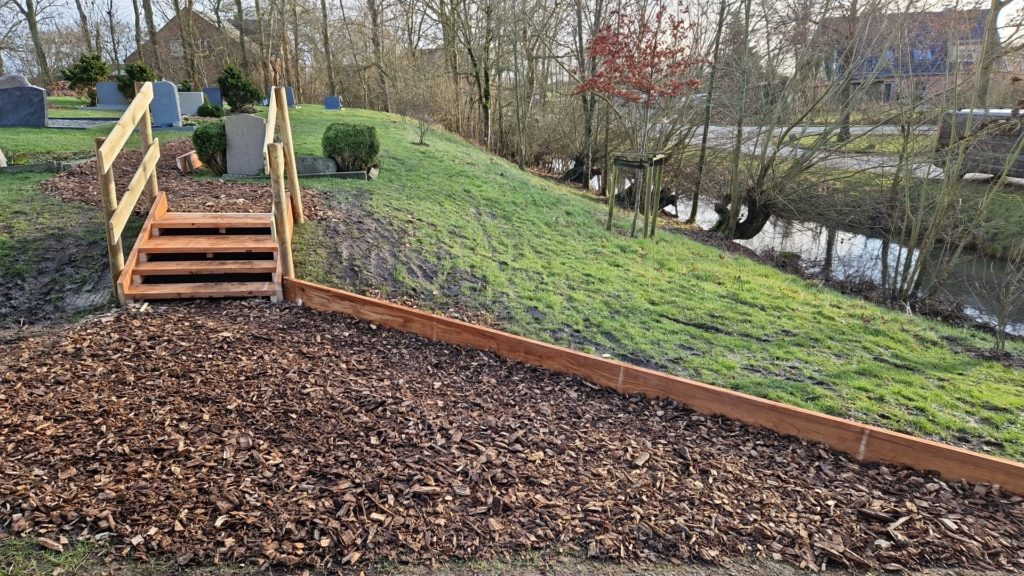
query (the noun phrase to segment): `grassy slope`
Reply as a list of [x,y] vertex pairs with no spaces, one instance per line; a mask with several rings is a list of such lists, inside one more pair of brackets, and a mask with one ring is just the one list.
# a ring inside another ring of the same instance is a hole
[[[564,188],[535,177],[448,134],[431,134],[429,147],[415,146],[415,127],[396,116],[353,110],[331,113],[310,106],[293,112],[297,153],[317,155],[324,126],[335,119],[376,124],[383,142],[383,173],[373,182],[322,180],[308,182],[344,203],[368,196],[367,209],[407,233],[405,249],[437,263],[440,272],[431,283],[409,277],[406,294],[442,293],[462,270],[481,282],[463,287],[464,298],[511,332],[659,366],[669,371],[765,397],[914,433],[991,449],[1024,460],[1024,373],[953,351],[947,339],[972,347],[987,347],[990,339],[981,333],[899,314],[837,293],[738,256],[730,255],[663,231],[652,241],[625,238],[626,217],[617,217],[614,234],[603,230],[605,208]],[[317,269],[317,251],[330,250],[315,229],[307,229],[298,238],[300,275],[345,285]]]

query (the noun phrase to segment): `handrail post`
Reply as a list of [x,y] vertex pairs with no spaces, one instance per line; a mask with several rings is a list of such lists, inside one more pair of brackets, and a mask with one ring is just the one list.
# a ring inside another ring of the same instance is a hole
[[285,87],[279,86],[274,88],[274,92],[279,116],[281,123],[281,138],[284,149],[285,164],[288,174],[288,186],[291,199],[293,222],[301,224],[305,221],[300,186],[295,159],[294,148]]
[[[147,105],[139,124],[140,133],[142,144],[142,149],[144,154],[153,143],[154,139],[153,135],[151,111]],[[156,170],[154,170],[148,180],[146,186],[147,196],[150,206],[155,201],[158,190],[158,186]],[[136,82],[135,85],[136,94],[138,94],[147,83],[140,82]]]
[[279,247],[279,252],[282,274],[285,278],[295,278],[288,218],[289,203],[288,205],[284,171],[285,162],[282,144],[272,143],[267,146],[267,155],[269,163],[274,211],[274,227]]
[[117,206],[116,189],[112,171],[112,167],[106,171],[102,170],[102,156],[100,150],[106,139],[102,137],[96,137],[95,144],[97,159],[97,169],[102,206],[104,217],[104,227],[107,243],[108,256],[113,282],[113,290],[115,298],[123,304],[123,296],[118,289],[118,280],[124,268],[124,256],[119,237],[114,236],[110,226],[110,220]]

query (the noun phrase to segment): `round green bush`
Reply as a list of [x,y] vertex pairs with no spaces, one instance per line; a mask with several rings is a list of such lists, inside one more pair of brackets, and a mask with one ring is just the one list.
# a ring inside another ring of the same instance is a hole
[[251,111],[254,104],[261,99],[261,93],[246,73],[233,65],[228,65],[218,77],[217,82],[224,100],[230,107],[233,113],[237,113]]
[[204,165],[217,175],[223,175],[226,171],[226,132],[223,120],[200,124],[192,135],[192,142],[197,154]]
[[135,95],[135,84],[138,82],[150,82],[158,79],[156,73],[152,68],[141,62],[126,64],[123,73],[117,77],[118,89],[124,95],[126,99],[131,100]]
[[379,167],[380,144],[375,127],[367,125],[348,123],[332,123],[326,129],[322,139],[323,155],[336,160],[341,171],[367,171],[372,168]]
[[110,73],[109,65],[103,61],[99,54],[82,54],[74,64],[66,69],[62,70],[62,76],[69,84],[69,88],[76,91],[79,96],[88,98],[90,105],[96,105],[96,93],[95,89],[97,82],[104,80]]
[[197,108],[197,115],[201,117],[208,117],[219,118],[225,116],[225,111],[222,106],[204,101],[204,103]]

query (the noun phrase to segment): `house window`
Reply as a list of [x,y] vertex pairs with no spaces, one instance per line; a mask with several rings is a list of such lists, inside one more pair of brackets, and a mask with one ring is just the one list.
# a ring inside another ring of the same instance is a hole
[[169,45],[169,49],[171,57],[179,57],[179,58],[183,56],[183,46],[181,40],[170,40]]
[[912,57],[914,61],[929,61],[933,59],[933,57],[931,49],[924,48],[926,49],[916,49],[912,50]]
[[212,50],[212,44],[209,39],[203,37],[200,41],[200,45],[201,53],[205,54],[209,54]]

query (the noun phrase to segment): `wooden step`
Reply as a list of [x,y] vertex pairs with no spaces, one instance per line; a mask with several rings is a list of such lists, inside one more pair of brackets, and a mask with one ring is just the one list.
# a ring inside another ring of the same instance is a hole
[[140,276],[167,275],[229,274],[275,273],[277,269],[277,260],[204,260],[202,261],[172,261],[140,262],[134,268],[132,274]]
[[206,235],[158,236],[145,239],[140,246],[140,253],[150,254],[163,253],[233,253],[274,252],[278,251],[278,245],[270,234],[264,235]]
[[275,296],[278,288],[274,282],[214,282],[212,283],[176,283],[132,285],[126,292],[126,298],[139,300],[156,299],[212,298],[231,297],[248,297]]
[[151,222],[153,229],[189,229],[204,228],[219,229],[242,228],[268,228],[272,226],[271,214],[267,213],[203,213],[169,212]]

